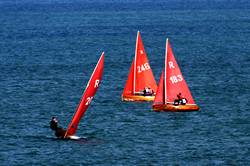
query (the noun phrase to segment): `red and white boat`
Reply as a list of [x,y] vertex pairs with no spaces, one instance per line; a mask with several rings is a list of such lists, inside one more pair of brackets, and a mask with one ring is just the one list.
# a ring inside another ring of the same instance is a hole
[[[138,30],[137,34],[136,47],[135,52],[135,56],[131,66],[127,81],[122,94],[122,100],[125,101],[153,101],[155,97],[155,93],[157,89],[157,85],[152,71],[148,60],[146,52],[144,48],[140,33]],[[145,95],[145,90],[150,90],[150,95],[146,94]]]
[[96,66],[88,83],[83,94],[82,98],[76,111],[68,127],[65,135],[64,138],[76,139],[80,138],[76,136],[75,135],[76,132],[80,121],[86,111],[92,100],[100,84],[102,79],[102,75],[104,67],[104,52],[103,52]]
[[199,107],[196,105],[186,82],[176,61],[169,42],[167,38],[166,43],[165,62],[165,66],[162,72],[158,86],[157,92],[153,104],[153,110],[158,111],[177,111],[181,112],[190,111],[198,111]]

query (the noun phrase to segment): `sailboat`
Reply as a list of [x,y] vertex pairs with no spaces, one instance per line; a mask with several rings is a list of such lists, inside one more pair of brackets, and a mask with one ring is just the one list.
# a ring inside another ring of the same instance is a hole
[[166,43],[165,62],[165,66],[162,72],[158,86],[157,93],[156,91],[156,96],[153,103],[153,110],[158,111],[176,111],[180,112],[191,111],[198,111],[199,107],[196,105],[186,82],[176,61],[170,45],[170,43],[167,38]]
[[[147,57],[141,37],[139,30],[137,33],[136,47],[135,52],[135,56],[130,68],[130,72],[129,72],[127,81],[122,94],[122,100],[125,101],[153,101],[155,96],[155,93],[157,89],[157,85]],[[150,90],[151,92],[149,95],[145,93],[145,90]]]
[[102,79],[102,75],[104,67],[104,52],[103,52],[100,57],[96,66],[94,70],[86,87],[84,92],[77,109],[69,125],[65,134],[64,138],[74,139],[78,139],[77,135],[76,137],[75,134],[76,132],[80,121],[86,111],[92,100],[100,84]]

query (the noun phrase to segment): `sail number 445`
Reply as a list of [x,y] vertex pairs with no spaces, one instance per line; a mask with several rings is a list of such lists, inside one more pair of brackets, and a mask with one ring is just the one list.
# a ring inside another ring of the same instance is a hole
[[150,67],[148,63],[145,63],[139,66],[137,66],[137,70],[139,74],[140,73],[142,72],[150,69]]
[[182,75],[176,75],[178,76],[174,75],[170,77],[170,79],[173,84],[176,83],[183,81],[183,79]]

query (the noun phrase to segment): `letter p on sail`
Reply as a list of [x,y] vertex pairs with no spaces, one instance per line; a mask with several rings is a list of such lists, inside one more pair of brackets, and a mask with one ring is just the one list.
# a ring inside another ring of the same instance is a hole
[[100,82],[100,80],[95,80],[95,83],[94,88],[98,87]]

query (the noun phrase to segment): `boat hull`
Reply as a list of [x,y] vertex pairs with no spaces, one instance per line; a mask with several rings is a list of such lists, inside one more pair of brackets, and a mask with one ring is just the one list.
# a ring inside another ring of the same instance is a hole
[[157,112],[163,111],[178,112],[182,112],[197,111],[199,110],[199,107],[196,105],[176,105],[178,106],[171,104],[167,104],[163,105],[153,105],[153,110]]
[[145,101],[149,102],[154,100],[155,96],[147,96],[133,95],[125,95],[127,96],[122,96],[122,101],[135,102],[136,101],[140,102],[141,100],[141,102]]

